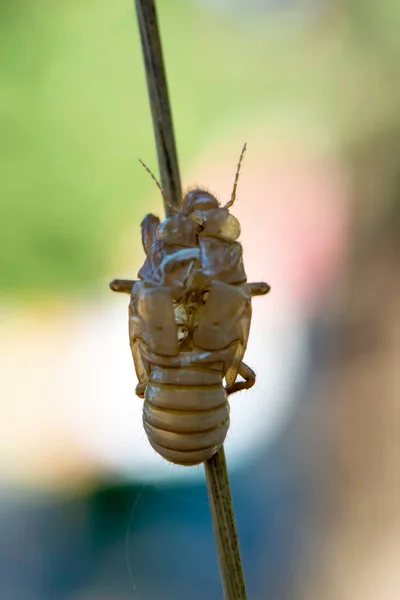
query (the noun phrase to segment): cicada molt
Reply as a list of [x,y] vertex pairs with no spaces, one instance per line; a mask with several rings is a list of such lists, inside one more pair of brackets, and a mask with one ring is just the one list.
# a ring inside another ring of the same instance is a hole
[[[256,374],[243,361],[250,330],[252,296],[266,294],[270,289],[267,283],[248,283],[242,259],[242,248],[238,240],[240,233],[240,223],[229,211],[235,200],[240,167],[246,144],[240,156],[230,201],[222,206],[212,194],[198,188],[184,195],[180,209],[171,209],[172,214],[161,222],[154,214],[148,214],[141,223],[142,241],[146,257],[136,280],[114,280],[110,285],[113,291],[130,293],[129,316],[129,340],[138,381],[135,394],[144,399],[143,412],[143,424],[151,446],[165,459],[179,465],[197,465],[209,459],[222,446],[229,427],[229,410],[228,395],[254,386]],[[161,187],[149,171],[161,191]]]

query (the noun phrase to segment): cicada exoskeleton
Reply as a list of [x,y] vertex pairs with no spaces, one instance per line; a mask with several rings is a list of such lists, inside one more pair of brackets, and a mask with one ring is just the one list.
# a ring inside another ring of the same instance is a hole
[[129,308],[129,337],[138,383],[136,390],[137,396],[144,398],[143,422],[150,444],[164,458],[174,463],[184,465],[196,465],[210,458],[224,442],[229,426],[229,413],[228,394],[248,388],[255,384],[255,373],[243,361],[249,335],[251,316],[251,297],[268,293],[270,287],[265,283],[247,283],[242,257],[242,247],[237,240],[240,234],[240,223],[229,211],[234,201],[244,146],[237,169],[231,200],[223,207],[211,193],[198,189],[190,191],[183,199],[181,208],[162,221],[152,214],[146,216],[142,224],[142,240],[146,258],[136,280],[115,280],[110,284],[113,290],[131,293]]

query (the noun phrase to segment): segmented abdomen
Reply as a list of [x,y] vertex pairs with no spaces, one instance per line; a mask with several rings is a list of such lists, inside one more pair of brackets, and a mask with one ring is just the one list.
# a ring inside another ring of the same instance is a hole
[[223,443],[229,427],[229,407],[225,390],[222,385],[222,375],[220,371],[202,367],[167,368],[153,366],[146,390],[143,412],[143,422],[150,444],[164,458],[174,463],[188,466],[202,463],[213,455]]

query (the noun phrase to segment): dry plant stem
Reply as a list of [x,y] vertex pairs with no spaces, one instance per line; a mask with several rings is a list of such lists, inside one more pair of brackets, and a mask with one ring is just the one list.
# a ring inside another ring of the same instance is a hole
[[[182,194],[179,170],[168,90],[156,13],[155,5],[153,0],[135,0],[145,66],[157,151],[162,189],[172,206],[179,208],[181,202]],[[171,212],[170,207],[164,203],[167,216]]]
[[222,446],[219,451],[205,463],[206,478],[217,546],[219,561],[226,600],[246,600],[247,596],[238,536],[225,456],[224,448]]
[[[145,65],[158,157],[161,182],[164,193],[174,207],[179,207],[182,195],[180,178],[170,105],[154,0],[135,0]],[[216,540],[225,600],[246,600],[247,597],[235,518],[224,451],[222,446],[219,451],[205,463],[206,478]],[[167,215],[172,211],[166,204],[165,208]]]

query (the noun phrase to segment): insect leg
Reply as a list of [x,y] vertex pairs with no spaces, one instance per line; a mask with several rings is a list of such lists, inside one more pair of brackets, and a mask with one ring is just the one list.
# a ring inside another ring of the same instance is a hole
[[160,219],[156,216],[150,213],[151,214],[147,214],[141,224],[142,241],[143,247],[147,256],[151,253],[151,248],[156,239],[156,235],[157,229],[160,223]]
[[251,296],[265,295],[269,292],[271,288],[270,287],[267,283],[263,282],[254,282],[256,283],[252,283],[248,284],[250,289]]
[[136,280],[116,279],[109,283],[109,285],[112,291],[126,293],[130,294],[134,285],[136,282]]
[[191,286],[192,286],[195,273],[194,271],[196,264],[197,260],[193,260],[190,264],[189,268],[186,275],[184,283],[184,288],[186,292]]
[[147,383],[147,381],[143,383],[138,383],[135,389],[135,392],[137,396],[143,399],[145,397],[145,393],[148,381]]
[[238,374],[245,380],[243,381],[238,381],[234,383],[231,387],[226,387],[225,389],[228,395],[244,389],[250,389],[255,383],[256,379],[256,375],[254,371],[247,365],[243,361],[239,368]]
[[177,251],[170,255],[165,257],[160,265],[159,271],[161,275],[161,280],[164,285],[166,275],[172,271],[177,266],[181,266],[185,263],[191,261],[195,261],[194,262],[200,258],[200,249],[196,248],[186,248]]

